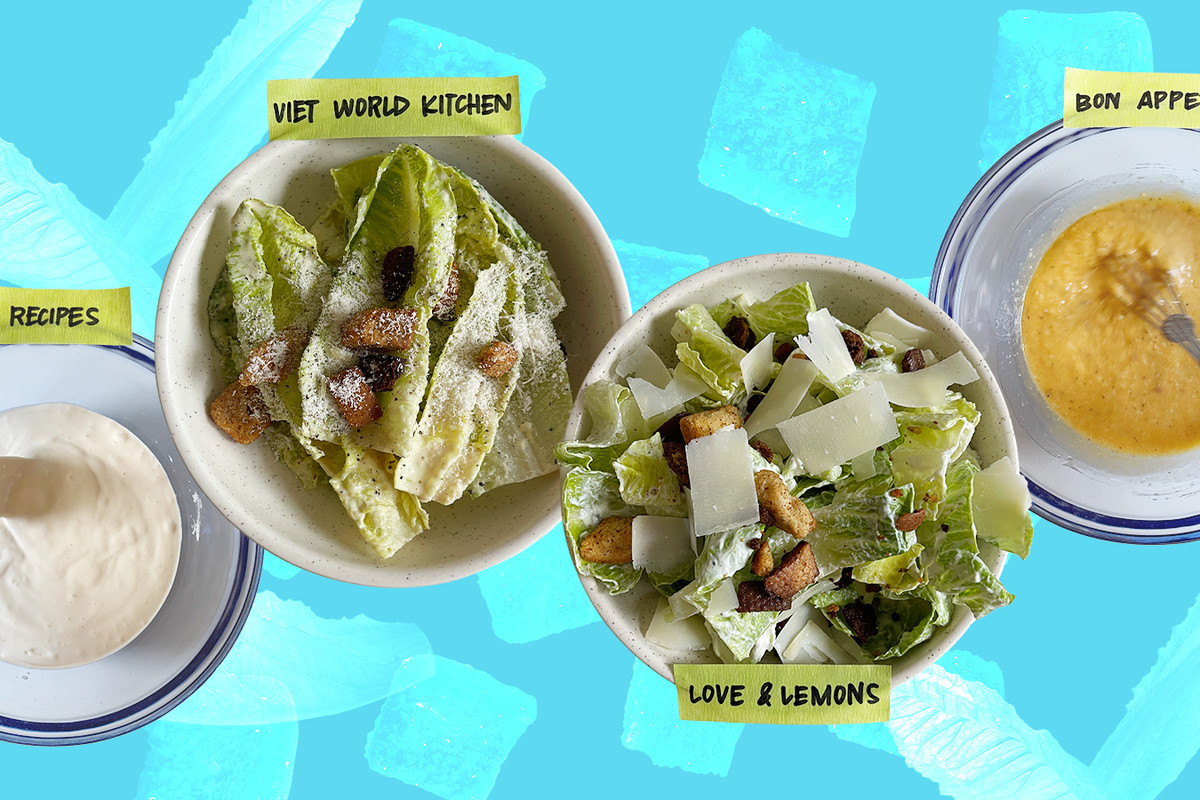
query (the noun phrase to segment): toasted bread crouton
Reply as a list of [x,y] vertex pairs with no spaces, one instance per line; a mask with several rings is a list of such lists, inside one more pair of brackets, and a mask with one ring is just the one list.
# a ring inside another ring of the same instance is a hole
[[382,288],[385,298],[390,302],[399,302],[410,285],[414,271],[415,261],[415,247],[410,244],[394,248],[386,253],[382,265]]
[[256,440],[272,422],[269,411],[257,387],[252,385],[245,385],[236,381],[225,388],[217,398],[213,400],[209,407],[209,415],[215,424],[239,444],[248,444]]
[[896,520],[895,527],[902,532],[910,532],[916,530],[924,521],[926,514],[925,508],[922,508],[915,511],[900,515]]
[[789,599],[798,592],[812,584],[819,576],[819,570],[810,545],[806,542],[801,542],[784,556],[779,566],[772,571],[764,580],[764,587],[772,594]]
[[764,582],[760,581],[749,580],[738,584],[735,588],[739,604],[736,610],[741,613],[746,613],[768,611],[785,611],[791,608],[791,600],[773,594],[765,588]]
[[385,353],[368,352],[362,354],[358,361],[358,365],[372,391],[376,393],[391,391],[394,387],[395,383],[403,373],[405,364],[399,357]]
[[772,470],[760,470],[755,473],[754,478],[760,513],[760,522],[786,532],[798,539],[802,539],[815,529],[816,523],[814,516],[801,499],[791,495],[781,477]]
[[664,457],[668,465],[676,475],[682,487],[690,488],[690,475],[687,462],[685,445],[677,441],[663,439],[662,444]]
[[765,577],[773,571],[774,567],[774,561],[769,542],[764,536],[757,541],[754,554],[751,561],[751,571],[756,575],[760,577]]
[[519,359],[519,352],[512,344],[499,340],[494,340],[479,353],[477,360],[480,369],[489,376],[495,378],[501,377],[515,366]]
[[632,517],[611,516],[601,520],[594,530],[580,540],[579,552],[581,559],[595,563],[621,564],[631,563],[633,559],[632,544]]
[[901,360],[901,371],[905,373],[918,371],[925,368],[926,364],[923,351],[918,348],[911,348],[905,352]]
[[267,338],[250,352],[239,377],[239,382],[245,385],[264,383],[279,383],[296,369],[310,337],[309,331],[299,326],[289,326]]
[[358,312],[347,318],[341,329],[341,344],[346,348],[384,351],[407,349],[411,344],[417,322],[417,313],[410,309],[378,308],[370,308]]
[[876,611],[873,606],[865,603],[853,603],[839,609],[842,619],[856,641],[861,644],[876,635],[878,631],[878,624]]
[[727,405],[719,408],[702,411],[687,415],[680,419],[679,425],[685,444],[697,438],[714,433],[727,427],[742,428],[742,422],[741,415],[735,406]]
[[349,424],[354,428],[360,428],[382,417],[382,409],[375,395],[360,368],[353,366],[329,378],[328,386],[333,398]]
[[749,351],[756,343],[756,337],[747,319],[736,315],[731,317],[724,327],[723,332],[736,346],[743,350]]
[[852,361],[856,365],[860,365],[868,358],[868,351],[865,341],[862,336],[851,330],[846,329],[841,331],[841,335]]

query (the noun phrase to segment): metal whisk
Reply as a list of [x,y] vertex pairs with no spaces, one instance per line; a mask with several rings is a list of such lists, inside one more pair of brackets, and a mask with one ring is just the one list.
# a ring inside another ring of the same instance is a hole
[[1200,364],[1200,341],[1196,336],[1194,322],[1182,304],[1169,272],[1161,267],[1154,256],[1144,249],[1136,252],[1109,254],[1101,260],[1114,280],[1113,294],[1118,300],[1126,305],[1170,341],[1180,345]]

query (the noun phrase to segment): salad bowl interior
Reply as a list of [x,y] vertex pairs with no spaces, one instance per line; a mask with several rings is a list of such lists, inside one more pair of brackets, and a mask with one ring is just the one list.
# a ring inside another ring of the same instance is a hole
[[[672,334],[677,310],[698,302],[710,308],[741,294],[760,301],[800,282],[808,282],[818,307],[828,308],[833,317],[860,328],[887,307],[905,319],[933,333],[929,348],[941,358],[960,351],[979,374],[979,379],[956,390],[977,406],[981,416],[970,445],[984,467],[1006,457],[1016,466],[1017,453],[1014,432],[1001,392],[985,361],[963,331],[937,306],[899,279],[865,265],[835,257],[807,254],[769,254],[736,259],[695,274],[659,294],[623,325],[605,347],[584,381],[584,388],[600,380],[619,380],[616,366],[642,345],[647,345],[670,364],[676,341]],[[645,576],[628,592],[613,594],[592,576],[579,576],[591,601],[608,626],[638,658],[670,681],[675,663],[715,663],[720,660],[712,648],[701,650],[670,650],[649,640],[646,634],[661,597]],[[941,657],[964,633],[975,617],[965,606],[955,604],[949,624],[937,629],[930,638],[888,663],[893,667],[893,684],[901,684]],[[591,423],[580,393],[573,411],[564,440],[578,440],[587,437]],[[1000,575],[1007,553],[980,539],[978,552],[993,574]],[[778,660],[769,651],[762,661]]]
[[306,489],[262,441],[239,445],[210,420],[206,409],[226,384],[222,360],[210,333],[209,298],[230,253],[231,217],[245,199],[254,198],[284,207],[302,225],[311,229],[337,197],[331,170],[371,156],[382,156],[402,145],[414,145],[479,182],[548,253],[565,297],[565,310],[555,321],[572,386],[577,386],[603,345],[630,312],[628,294],[613,247],[589,206],[562,174],[536,153],[510,137],[444,137],[429,139],[343,139],[270,142],[233,170],[213,191],[193,217],[173,255],[164,280],[156,326],[159,394],[170,430],[189,469],[206,494],[231,522],[270,552],[310,572],[361,585],[395,587],[439,584],[468,576],[515,555],[553,528],[558,518],[558,482],[555,474],[504,486],[477,497],[466,496],[448,506],[428,502],[429,527],[388,558],[380,558],[365,541],[329,486]]

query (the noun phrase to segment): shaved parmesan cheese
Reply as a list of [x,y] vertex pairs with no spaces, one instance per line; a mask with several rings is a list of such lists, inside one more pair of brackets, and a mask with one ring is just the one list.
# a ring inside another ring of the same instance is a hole
[[783,652],[800,631],[817,612],[808,603],[793,603],[791,611],[785,613],[787,617],[782,627],[776,636],[774,647],[781,656]]
[[745,429],[729,427],[695,439],[687,443],[685,451],[691,487],[690,497],[695,536],[703,536],[757,522],[759,514],[748,438]]
[[617,375],[624,378],[632,376],[647,381],[660,389],[666,388],[672,377],[670,370],[657,353],[645,344],[641,344],[633,352],[618,363],[615,369]]
[[711,618],[715,616],[732,612],[738,608],[739,604],[733,579],[725,579],[711,592],[708,606],[704,616]]
[[894,404],[909,407],[930,407],[945,404],[947,389],[952,385],[965,385],[977,380],[980,375],[961,351],[935,364],[913,372],[890,374],[878,374],[874,378],[884,389],[890,402]]
[[650,381],[642,378],[628,377],[627,384],[645,421],[662,416],[670,416],[682,410],[684,403],[704,393],[708,387],[693,371],[681,365],[664,388],[657,387]]
[[702,616],[691,616],[680,619],[673,618],[669,612],[670,607],[665,598],[660,598],[659,604],[646,632],[647,640],[661,647],[678,651],[696,651],[706,649],[712,640]]
[[1003,457],[973,476],[973,481],[971,502],[973,517],[978,535],[985,540],[1003,544],[1022,558],[1028,555],[1028,547],[1011,539],[1011,532],[1024,530],[1027,522],[1031,499],[1026,481],[1008,457]]
[[878,383],[869,383],[865,387],[846,396],[780,423],[777,427],[794,456],[800,459],[807,475],[820,474],[891,441],[900,436],[896,420],[883,387]]
[[797,346],[816,366],[830,382],[834,383],[855,372],[855,366],[837,325],[827,308],[823,308],[807,313],[808,336],[798,334],[795,338]]
[[786,359],[777,377],[757,407],[744,424],[749,436],[755,436],[792,416],[807,393],[818,372],[817,367],[807,359],[794,357]]
[[885,308],[870,321],[864,330],[869,336],[889,343],[901,350],[923,347],[933,335],[929,330],[910,322],[899,315],[890,308]]
[[645,515],[637,515],[632,520],[632,566],[654,572],[668,572],[695,559],[695,537],[691,535],[687,520],[682,518]]
[[770,382],[774,368],[774,333],[769,333],[754,346],[741,360],[740,365],[745,389],[748,394]]
[[865,480],[875,476],[876,472],[875,459],[875,451],[871,450],[861,454],[851,459],[850,465],[855,480]]
[[848,654],[813,620],[809,620],[800,631],[780,654],[781,659],[784,663],[841,664],[858,664],[858,660]]

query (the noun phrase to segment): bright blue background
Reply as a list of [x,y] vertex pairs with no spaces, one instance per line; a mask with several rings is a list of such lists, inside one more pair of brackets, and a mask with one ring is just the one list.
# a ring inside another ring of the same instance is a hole
[[[548,84],[535,98],[524,140],[574,182],[614,239],[705,257],[711,264],[758,252],[807,251],[853,258],[909,279],[928,276],[946,225],[980,173],[980,138],[987,116],[1000,16],[1014,6],[993,2],[931,4],[786,2],[664,6],[643,2],[512,4],[493,3],[415,4],[366,1],[319,77],[371,75],[390,19],[405,17],[460,34],[537,65]],[[502,799],[555,790],[578,798],[609,797],[619,791],[686,797],[719,796],[792,784],[805,795],[882,792],[891,797],[936,797],[938,788],[894,756],[839,740],[824,728],[746,728],[727,778],[654,767],[645,755],[622,747],[622,716],[632,658],[600,622],[518,646],[498,639],[474,578],[426,590],[382,590],[343,585],[305,573],[284,581],[264,573],[263,587],[330,618],[359,614],[420,625],[437,653],[480,668],[538,698],[537,719],[510,754],[491,796]],[[246,0],[214,0],[203,4],[123,3],[119,10],[101,4],[21,3],[0,12],[7,35],[0,56],[0,138],[14,144],[48,180],[67,184],[85,205],[104,217],[140,168],[147,146],[216,45],[245,13]],[[1132,691],[1197,596],[1200,546],[1136,547],[1095,541],[1042,523],[1028,562],[1011,561],[1004,578],[1018,601],[971,630],[959,647],[1000,665],[1007,699],[1031,728],[1048,730],[1069,754],[1088,764],[1119,721]],[[858,180],[858,206],[849,238],[838,238],[784,222],[699,183],[696,169],[725,60],[736,37],[758,26],[788,50],[871,81],[878,88]],[[0,745],[0,797],[134,797],[145,758],[148,732],[141,730],[109,742],[77,748],[50,749]],[[363,744],[380,710],[377,702],[352,712],[301,722],[291,798],[433,796],[368,769]],[[1180,3],[1127,2],[1120,9],[1139,13],[1150,29],[1157,72],[1200,72],[1194,36],[1200,16]],[[1160,798],[1182,800],[1200,792],[1200,768],[1194,761]],[[1112,11],[1112,5],[1042,2],[1038,11]]]

